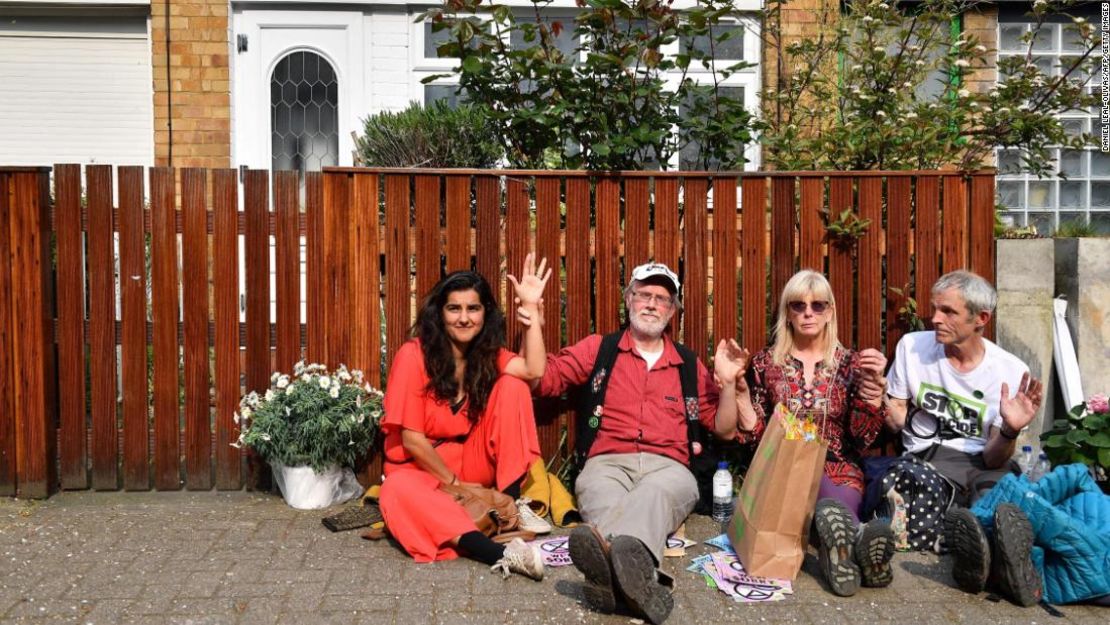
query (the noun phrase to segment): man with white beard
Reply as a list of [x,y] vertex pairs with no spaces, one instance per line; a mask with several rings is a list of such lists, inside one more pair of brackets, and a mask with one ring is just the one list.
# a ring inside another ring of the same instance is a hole
[[[683,522],[699,500],[699,488],[689,464],[702,452],[703,427],[724,438],[735,432],[736,411],[718,416],[718,387],[709,371],[690,350],[674,342],[665,330],[681,306],[679,277],[663,263],[648,263],[635,268],[624,294],[629,326],[609,336],[592,335],[554,355],[549,354],[544,376],[533,386],[536,396],[558,396],[577,386],[581,393],[576,432],[576,451],[580,470],[575,487],[580,512],[587,523],[574,529],[570,538],[570,553],[575,566],[586,576],[585,597],[601,611],[613,612],[621,598],[633,614],[657,624],[666,619],[673,606],[673,580],[658,570],[667,536]],[[743,366],[743,354],[732,352],[733,362]]]

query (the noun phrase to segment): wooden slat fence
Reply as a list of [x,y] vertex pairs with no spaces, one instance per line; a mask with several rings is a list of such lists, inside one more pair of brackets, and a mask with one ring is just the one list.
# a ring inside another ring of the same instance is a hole
[[[829,274],[837,298],[840,336],[845,344],[891,350],[903,331],[897,314],[904,301],[888,287],[903,287],[927,309],[929,285],[944,271],[966,266],[993,281],[993,174],[942,172],[629,173],[606,175],[552,171],[408,170],[334,168],[299,180],[290,172],[217,170],[60,165],[53,169],[0,168],[0,292],[0,493],[43,497],[55,489],[238,489],[251,482],[254,463],[229,445],[239,434],[231,415],[244,391],[267,388],[272,371],[288,371],[299,358],[361,368],[380,385],[410,326],[418,299],[447,271],[473,267],[500,285],[502,306],[512,307],[503,273],[517,270],[529,249],[547,257],[559,276],[547,287],[545,339],[550,350],[621,325],[621,290],[634,266],[653,258],[679,271],[686,309],[674,332],[705,358],[718,338],[733,337],[754,350],[767,344],[778,293],[793,271],[808,266]],[[823,209],[837,215],[847,207],[873,223],[854,244],[838,245],[826,240]],[[570,415],[561,401],[536,402],[544,455],[556,454]],[[521,331],[513,319],[508,336],[515,347]],[[364,475],[373,480],[381,471],[375,460]]]

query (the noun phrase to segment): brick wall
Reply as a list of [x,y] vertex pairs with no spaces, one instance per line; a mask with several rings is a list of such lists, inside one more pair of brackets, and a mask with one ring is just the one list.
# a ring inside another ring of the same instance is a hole
[[[829,24],[834,24],[839,14],[840,0],[792,0],[781,6],[780,15],[771,17],[765,27],[765,33],[769,35],[775,29],[782,33],[778,39],[769,37],[765,39],[762,62],[763,72],[763,90],[770,91],[776,89],[779,84],[780,61],[783,65],[782,70],[787,77],[796,70],[785,65],[790,62],[786,53],[786,47],[805,38],[814,38]],[[835,58],[829,69],[835,72]],[[773,114],[773,110],[766,113]]]
[[[781,75],[787,77],[806,72],[808,68],[794,67],[786,50],[789,45],[804,39],[815,39],[822,31],[834,29],[840,13],[840,0],[792,0],[781,6],[779,15],[769,17],[765,23],[763,58],[763,92],[773,92],[779,88]],[[780,111],[773,100],[764,97],[761,102],[765,117],[772,120],[787,116],[786,111]],[[836,56],[831,56],[823,71],[833,75],[837,71]],[[803,132],[815,133],[821,130],[808,125],[803,125]],[[763,169],[774,169],[764,158]],[[771,34],[775,31],[781,34],[777,38]]]
[[[764,72],[764,90],[771,91],[778,85],[779,57],[781,49],[784,64],[786,60],[785,47],[803,38],[815,38],[827,24],[834,24],[839,12],[839,0],[792,0],[782,7],[779,21],[782,35],[779,42],[769,38],[763,50]],[[980,43],[992,52],[986,66],[977,68],[968,75],[965,84],[971,91],[986,92],[996,84],[997,75],[994,51],[997,47],[998,5],[984,5],[970,10],[963,15],[962,33],[978,39]],[[773,104],[765,100],[763,104],[766,116],[774,116]],[[801,69],[783,66],[782,71],[786,75]],[[836,72],[835,59],[829,65],[829,71]]]
[[[167,81],[167,61],[166,2],[155,0],[151,4],[151,28],[154,99],[155,163],[160,166],[224,168],[231,166],[229,35],[229,0],[169,0],[169,75]],[[170,162],[171,138],[172,142],[172,163]]]
[[416,45],[411,36],[413,16],[405,10],[381,8],[375,10],[368,22],[367,35],[369,54],[368,63],[373,84],[369,90],[369,110],[358,112],[360,119],[373,113],[390,110],[400,110],[406,107],[412,99],[422,100],[422,90],[418,93],[412,93],[413,74],[410,69],[410,46]]
[[994,5],[974,8],[965,13],[963,17],[963,34],[977,38],[981,44],[990,51],[987,66],[975,69],[967,77],[966,83],[968,89],[975,92],[987,92],[995,85],[997,78],[996,56],[994,52],[998,43],[997,36],[998,6]]

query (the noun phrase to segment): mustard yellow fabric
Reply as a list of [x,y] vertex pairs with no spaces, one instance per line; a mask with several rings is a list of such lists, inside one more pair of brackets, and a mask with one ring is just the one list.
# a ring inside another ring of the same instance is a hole
[[531,506],[538,516],[543,517],[550,513],[552,521],[559,527],[573,527],[581,520],[573,497],[556,475],[548,473],[542,458],[537,460],[531,465],[522,487],[521,495],[532,500]]

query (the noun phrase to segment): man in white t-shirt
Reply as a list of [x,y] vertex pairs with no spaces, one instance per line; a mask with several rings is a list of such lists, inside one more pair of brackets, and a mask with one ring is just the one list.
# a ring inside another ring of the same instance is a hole
[[[1017,466],[1012,461],[1017,435],[1032,421],[1042,402],[1042,387],[1022,361],[982,336],[997,303],[996,290],[980,276],[963,270],[944,274],[931,289],[933,331],[910,333],[899,342],[888,379],[888,427],[902,433],[906,451],[930,462],[956,489],[956,503],[945,517],[945,541],[955,558],[953,573],[960,587],[974,593],[983,589],[990,571],[991,552],[987,538],[974,516],[965,508]],[[995,570],[1003,592],[1024,605],[1039,587],[1024,540],[1032,543],[1031,527],[1010,528],[996,534],[996,566],[1006,565],[1006,570]]]
[[1030,423],[1042,403],[1041,383],[1030,376],[1028,367],[1016,357],[982,336],[998,300],[994,289],[982,278],[967,271],[956,271],[943,276],[932,288],[933,331],[910,333],[899,342],[889,375],[888,398],[888,426],[901,433],[908,452],[929,459],[959,490],[957,501],[970,504],[1012,468],[1011,461],[1018,433]]

